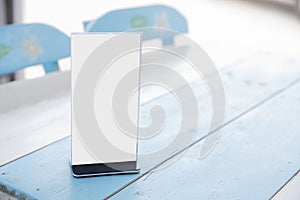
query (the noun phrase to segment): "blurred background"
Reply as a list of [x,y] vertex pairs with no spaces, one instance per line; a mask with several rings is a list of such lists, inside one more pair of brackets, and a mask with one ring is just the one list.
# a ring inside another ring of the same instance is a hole
[[[241,195],[250,198],[248,188],[256,189],[253,195],[273,195],[297,170],[298,182],[293,191],[298,192],[295,199],[299,200],[299,185],[300,181],[299,164],[299,100],[298,93],[286,93],[279,102],[276,96],[299,82],[300,67],[300,0],[118,0],[0,0],[0,136],[0,166],[10,163],[13,167],[10,173],[6,171],[0,171],[0,181],[12,180],[8,185],[23,184],[26,192],[30,180],[45,182],[50,189],[44,188],[40,190],[35,182],[32,186],[31,194],[44,195],[51,199],[52,195],[68,194],[77,195],[71,192],[74,187],[80,194],[89,187],[72,182],[68,173],[69,152],[65,149],[57,149],[54,143],[69,148],[69,140],[62,140],[71,134],[70,69],[70,34],[88,31],[83,22],[90,21],[90,27],[104,15],[115,10],[154,5],[164,5],[173,8],[186,19],[188,28],[177,18],[164,12],[152,12],[149,17],[143,8],[136,9],[141,13],[110,19],[100,26],[110,32],[113,25],[120,26],[123,32],[122,20],[126,22],[125,27],[137,28],[131,20],[138,16],[145,20],[144,27],[155,21],[158,25],[173,25],[184,26],[184,31],[176,37],[188,36],[205,50],[218,69],[223,69],[220,74],[224,84],[226,100],[226,115],[227,125],[253,111],[255,117],[245,118],[227,132],[233,133],[225,139],[216,154],[205,162],[198,158],[198,152],[195,158],[187,157],[183,160],[186,164],[172,168],[180,171],[171,171],[167,175],[175,174],[180,182],[161,184],[155,181],[150,183],[151,178],[147,179],[150,190],[155,195],[170,193],[171,195],[186,194],[196,188],[203,188],[209,198],[218,198],[222,192],[228,192],[233,198],[228,199],[241,199]],[[141,102],[147,102],[145,110],[162,101],[169,110],[170,129],[165,129],[168,134],[160,134],[161,137],[150,137],[148,145],[138,145],[145,150],[159,148],[168,143],[177,132],[174,120],[181,119],[177,107],[167,98],[155,98],[171,92],[166,89],[162,92],[154,86],[151,90],[141,90]],[[210,95],[204,95],[201,85],[196,82],[195,86],[199,91],[199,105],[202,119],[199,134],[205,133],[209,124],[206,120],[210,119]],[[154,53],[144,53],[142,59],[150,61],[156,59],[173,67],[186,77],[191,74],[186,65],[165,57],[160,57]],[[28,159],[27,155],[49,144],[49,155],[59,152],[57,157],[45,156],[41,159],[31,160],[24,166],[13,161],[21,157]],[[141,121],[151,121],[150,113],[141,111]],[[169,192],[183,182],[190,184],[175,193]],[[175,40],[175,47],[167,46],[178,52],[186,50]],[[158,76],[172,80],[168,74],[155,73],[148,76]],[[145,45],[157,46],[157,39],[141,43]],[[187,166],[185,180],[181,170],[181,166]],[[268,101],[273,101],[272,107],[260,106]],[[165,14],[168,19],[164,21],[173,23],[160,23]],[[43,170],[51,172],[45,177]],[[167,181],[173,179],[163,179],[159,175],[159,180]],[[97,196],[102,185],[97,186]],[[233,184],[239,191],[231,190]],[[61,175],[62,179],[56,179],[57,174]],[[165,41],[160,39],[158,46]],[[202,180],[195,183],[189,180]],[[236,173],[235,169],[240,169],[240,173]],[[145,192],[136,193],[142,196]],[[20,25],[6,25],[15,23]]]
[[[0,0],[0,25],[12,23],[33,23],[37,22],[51,25],[70,36],[71,32],[84,32],[82,21],[95,19],[111,10],[156,4],[163,4],[174,8],[184,15],[187,20],[189,32],[188,36],[203,47],[219,68],[226,66],[252,53],[263,51],[282,55],[293,58],[300,58],[300,22],[299,1],[295,0],[184,0],[155,1],[145,0],[141,1],[133,0],[117,0],[109,1],[89,0],[85,1],[57,0],[45,0],[41,1],[31,0]],[[35,66],[21,70],[15,74],[5,75],[0,77],[1,82],[18,79],[39,77],[45,74],[44,70],[42,66]],[[66,70],[70,69],[69,58],[59,60],[60,70]]]

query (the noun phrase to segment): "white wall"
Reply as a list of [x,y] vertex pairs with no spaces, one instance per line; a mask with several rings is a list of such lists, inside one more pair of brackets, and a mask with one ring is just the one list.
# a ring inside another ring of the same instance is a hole
[[277,54],[281,54],[289,57],[300,58],[300,19],[296,9],[294,0],[283,0],[284,4],[271,0],[183,0],[163,0],[159,1],[155,0],[87,0],[83,1],[65,0],[24,0],[24,22],[28,23],[35,22],[40,22],[53,25],[67,34],[83,31],[82,21],[96,18],[113,9],[136,6],[142,6],[152,4],[164,4],[172,6],[182,13],[188,19],[189,33],[189,37],[200,44],[207,52],[218,67],[223,67],[254,52],[261,51],[271,52]]

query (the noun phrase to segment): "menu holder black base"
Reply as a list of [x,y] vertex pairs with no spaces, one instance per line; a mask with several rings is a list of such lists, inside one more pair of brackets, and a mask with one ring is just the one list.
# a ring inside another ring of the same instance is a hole
[[122,174],[126,174],[139,173],[141,169],[136,169],[137,163],[136,161],[129,161],[127,162],[104,163],[90,164],[73,165],[71,166],[74,178],[75,177],[81,177],[98,176],[109,175]]

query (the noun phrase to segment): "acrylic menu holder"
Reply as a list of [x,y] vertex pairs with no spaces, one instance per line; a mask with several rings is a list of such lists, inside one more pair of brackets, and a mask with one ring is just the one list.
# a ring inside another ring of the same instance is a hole
[[[72,34],[71,41],[71,53],[72,73],[71,77],[72,93],[72,150],[71,163],[74,177],[116,174],[131,173],[138,173],[137,164],[137,141],[138,129],[136,125],[138,121],[140,67],[141,33],[84,33]],[[135,89],[136,95],[131,97],[131,104],[128,109],[128,95],[123,92]],[[126,111],[128,115],[124,113]]]

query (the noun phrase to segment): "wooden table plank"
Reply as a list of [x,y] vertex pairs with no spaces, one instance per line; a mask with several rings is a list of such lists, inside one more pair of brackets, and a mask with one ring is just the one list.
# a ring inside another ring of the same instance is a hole
[[[54,99],[38,103],[34,106],[27,106],[23,108],[6,113],[0,114],[0,121],[1,119],[0,129],[3,134],[0,134],[1,145],[0,149],[1,153],[0,160],[0,166],[10,161],[18,158],[31,152],[48,144],[63,138],[69,135],[68,126],[67,124],[70,123],[70,111],[70,104],[68,103],[69,99],[67,96],[63,95]],[[47,107],[47,109],[43,108]]]
[[272,99],[256,109],[245,115],[239,120],[224,128],[222,137],[211,154],[203,159],[199,159],[199,151],[201,148],[202,142],[188,149],[176,162],[172,162],[170,166],[163,168],[158,168],[150,174],[140,179],[122,191],[115,195],[113,199],[222,199],[241,199],[245,200],[260,199],[269,199],[282,185],[286,181],[300,169],[300,147],[299,143],[300,139],[300,125],[299,121],[300,115],[300,80],[298,83],[290,88],[280,95]]
[[[52,145],[0,168],[0,181],[5,185],[10,185],[35,197],[41,199],[80,199],[87,197],[90,199],[96,199],[103,198],[121,187],[140,175],[128,175],[116,176],[98,177],[82,179],[76,179],[71,176],[70,168],[68,164],[70,156],[70,145],[69,139],[65,139]],[[286,85],[298,77],[300,70],[299,62],[293,60],[285,59],[264,54],[258,54],[242,62],[237,64],[233,68],[229,68],[221,72],[227,97],[228,110],[227,114],[228,118],[236,115],[272,93],[281,87]],[[168,95],[155,100],[165,105],[169,104]],[[149,103],[143,105],[141,110],[147,110],[147,106],[152,105]],[[153,142],[151,146],[155,149],[159,144]],[[163,142],[169,140],[173,135],[169,135]],[[144,146],[140,144],[139,147],[142,152]],[[143,117],[141,122],[146,123]],[[174,132],[170,128],[168,132]],[[145,173],[144,168],[141,173]],[[204,114],[208,111],[203,110]],[[200,130],[199,135],[203,134]],[[204,130],[207,125],[204,125]]]
[[0,110],[0,166],[4,164],[27,154],[35,150],[69,135],[70,119],[70,106],[69,85],[70,79],[69,72],[54,72],[45,77],[29,80],[18,81],[6,84],[0,85],[0,100],[1,98]]

